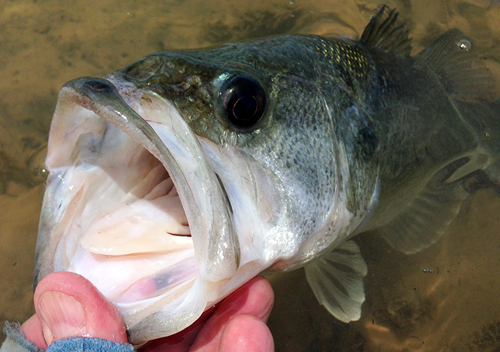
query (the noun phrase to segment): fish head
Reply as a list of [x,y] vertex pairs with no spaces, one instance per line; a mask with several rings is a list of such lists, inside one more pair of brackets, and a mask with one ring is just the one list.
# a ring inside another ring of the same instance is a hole
[[68,82],[61,90],[51,127],[46,165],[50,172],[41,216],[36,259],[35,284],[50,272],[63,270],[79,273],[91,281],[118,309],[127,327],[131,342],[136,343],[174,334],[192,324],[204,311],[261,272],[292,270],[312,260],[345,238],[352,216],[347,207],[346,186],[349,179],[345,148],[337,138],[331,110],[324,100],[324,79],[314,59],[314,49],[304,43],[306,37],[284,36],[201,51],[163,52],[151,55],[102,79],[85,77]]

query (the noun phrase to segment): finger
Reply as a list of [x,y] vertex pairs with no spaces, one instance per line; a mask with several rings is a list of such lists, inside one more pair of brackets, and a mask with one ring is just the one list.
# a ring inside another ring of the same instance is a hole
[[256,277],[240,288],[224,300],[221,303],[207,323],[203,327],[197,337],[190,351],[195,351],[199,352],[208,351],[216,351],[219,347],[221,336],[226,326],[232,318],[241,315],[250,315],[265,323],[271,311],[274,299],[274,295],[271,287],[268,281],[261,277]]
[[241,351],[252,352],[274,352],[274,344],[272,335],[268,327],[262,320],[250,315],[242,315],[234,318],[227,324],[222,334],[218,351],[221,352],[237,352]]
[[56,272],[48,275],[37,286],[34,297],[35,307],[45,341],[49,346],[53,341],[75,336],[86,337],[95,337],[110,340],[116,342],[127,342],[125,327],[118,313],[114,307],[88,280],[77,274],[68,272]]
[[37,315],[35,314],[29,318],[26,322],[22,324],[21,329],[22,332],[27,339],[32,342],[40,349],[45,350],[48,346],[44,338],[40,321]]

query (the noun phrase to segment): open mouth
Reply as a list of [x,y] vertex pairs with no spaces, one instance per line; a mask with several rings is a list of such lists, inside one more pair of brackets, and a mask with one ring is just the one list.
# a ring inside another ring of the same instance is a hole
[[219,179],[212,170],[196,137],[176,110],[168,101],[120,82],[89,78],[70,81],[61,91],[50,133],[47,165],[51,173],[48,181],[37,247],[36,282],[52,271],[73,271],[89,279],[118,309],[127,326],[132,340],[138,342],[175,333],[190,325],[211,304],[217,300],[217,289],[233,276],[239,265],[239,245],[230,214],[230,206]]
[[[87,277],[116,304],[123,305],[174,294],[177,289],[190,283],[198,276],[198,272],[190,229],[180,198],[170,176],[162,164],[137,143],[137,151],[123,167],[114,172],[104,165],[100,165],[100,170],[93,170],[101,183],[108,185],[101,197],[115,198],[116,202],[100,210],[101,215],[94,219],[90,216],[75,219],[83,229],[90,224],[82,233],[77,235],[81,248],[77,248],[66,270],[76,272]],[[89,185],[85,183],[80,186],[79,202],[91,204],[96,194],[90,190]],[[120,199],[116,196],[112,192],[122,195]],[[134,140],[128,143],[136,144]]]

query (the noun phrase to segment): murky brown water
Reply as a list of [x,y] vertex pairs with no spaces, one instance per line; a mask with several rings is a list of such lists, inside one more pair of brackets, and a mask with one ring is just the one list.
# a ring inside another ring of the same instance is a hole
[[[102,76],[153,52],[167,49],[190,48],[276,34],[295,33],[338,34],[356,37],[361,33],[378,1],[298,1],[256,0],[249,2],[233,0],[141,1],[89,1],[71,2],[58,0],[12,1],[0,0],[0,180],[0,320],[23,321],[32,313],[32,276],[38,219],[44,185],[43,161],[49,124],[60,87],[68,80],[81,76]],[[302,271],[271,277],[276,293],[276,303],[269,324],[274,334],[278,351],[500,351],[500,203],[496,192],[485,188],[469,198],[449,230],[437,244],[417,255],[405,256],[393,250],[373,233],[357,238],[370,270],[365,282],[367,299],[361,321],[349,324],[340,323],[318,305],[306,282]],[[386,1],[389,6],[398,8],[411,25],[415,52],[422,49],[447,29],[456,27],[473,37],[494,61],[500,60],[500,4],[487,1],[427,0]],[[433,273],[424,272],[423,268],[433,268]]]

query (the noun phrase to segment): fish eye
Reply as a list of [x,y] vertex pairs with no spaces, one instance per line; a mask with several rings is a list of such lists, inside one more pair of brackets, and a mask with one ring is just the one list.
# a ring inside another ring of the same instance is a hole
[[230,126],[238,131],[246,132],[257,124],[264,115],[266,108],[266,95],[264,89],[261,84],[254,79],[245,75],[237,75],[231,77],[224,81],[220,89],[219,95],[225,117]]

